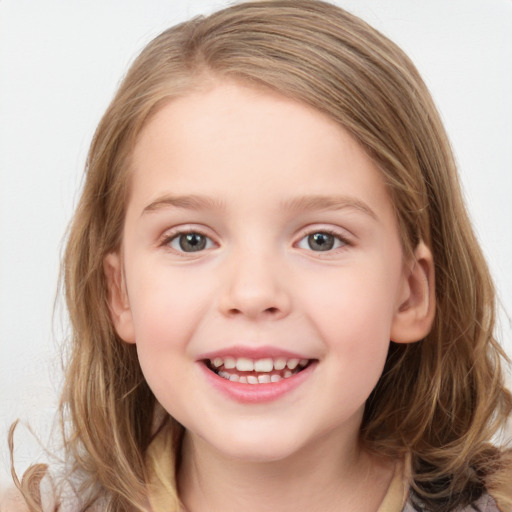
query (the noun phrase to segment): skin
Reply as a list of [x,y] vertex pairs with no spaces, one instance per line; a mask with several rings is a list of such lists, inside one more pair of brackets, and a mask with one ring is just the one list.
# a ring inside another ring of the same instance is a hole
[[[153,392],[165,409],[186,427],[179,481],[180,494],[189,511],[270,510],[376,510],[385,493],[393,471],[393,463],[376,460],[361,449],[357,440],[365,402],[381,375],[390,341],[413,342],[427,334],[433,315],[432,259],[429,250],[420,243],[414,261],[404,261],[394,210],[379,171],[357,142],[340,126],[313,109],[280,96],[227,81],[217,81],[167,104],[146,125],[133,152],[131,188],[124,228],[122,250],[105,258],[105,269],[110,285],[112,319],[122,340],[136,344],[142,370]],[[216,390],[205,376],[201,355],[234,347],[255,348],[262,347],[296,352],[317,363],[302,384],[277,399],[262,403],[241,403]],[[203,251],[185,252],[179,247],[180,233],[198,232],[209,238]],[[311,246],[308,236],[313,233],[334,233],[332,250],[323,251]],[[209,198],[205,204],[175,198],[192,195]],[[311,197],[335,197],[329,209]]]

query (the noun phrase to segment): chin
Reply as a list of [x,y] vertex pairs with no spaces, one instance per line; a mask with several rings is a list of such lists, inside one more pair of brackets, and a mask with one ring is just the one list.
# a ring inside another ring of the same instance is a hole
[[246,443],[243,445],[238,445],[235,447],[224,451],[224,455],[228,458],[242,462],[253,463],[268,463],[282,461],[296,454],[299,449],[298,447],[284,446],[278,444],[274,445],[264,444]]
[[216,439],[211,438],[211,436],[203,437],[203,442],[210,446],[223,457],[242,462],[250,462],[261,463],[278,461],[286,459],[301,450],[301,443],[293,439],[288,435],[269,433],[265,435],[260,431],[258,435],[256,432],[233,433],[233,432]]

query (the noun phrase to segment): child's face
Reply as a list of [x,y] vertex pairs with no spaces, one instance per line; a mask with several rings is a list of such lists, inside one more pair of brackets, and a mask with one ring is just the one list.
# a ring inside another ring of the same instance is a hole
[[[227,456],[263,460],[284,458],[325,439],[353,441],[357,435],[365,402],[381,375],[396,318],[409,292],[396,220],[385,185],[375,165],[345,130],[315,110],[276,95],[221,81],[214,86],[173,101],[161,109],[144,129],[134,152],[131,194],[127,210],[121,259],[113,254],[109,264],[115,269],[123,262],[125,294],[113,308],[117,331],[124,340],[136,343],[142,371],[158,400],[188,431],[192,439]],[[308,364],[302,371],[278,369],[287,361],[293,369],[296,359]],[[243,371],[246,360],[257,361],[261,372]],[[224,378],[210,369],[219,364]]]

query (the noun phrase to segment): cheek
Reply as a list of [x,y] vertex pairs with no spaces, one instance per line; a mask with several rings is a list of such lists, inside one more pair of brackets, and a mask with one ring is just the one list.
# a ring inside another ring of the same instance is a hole
[[297,289],[307,293],[301,293],[304,304],[302,310],[311,312],[312,319],[317,325],[319,329],[326,329],[331,333],[337,332],[341,335],[359,334],[358,338],[362,337],[371,337],[372,333],[384,333],[389,336],[394,311],[397,292],[397,280],[391,279],[383,273],[360,270],[352,268],[337,270],[323,277],[305,274],[302,279]]
[[152,352],[164,351],[174,347],[182,347],[186,346],[204,313],[208,300],[208,286],[203,279],[190,279],[190,272],[178,272],[174,269],[153,267],[149,266],[143,273],[139,267],[137,280],[130,284],[129,294],[134,323],[136,341],[139,351],[146,347]]
[[138,359],[143,373],[150,387],[157,398],[170,413],[178,402],[183,392],[176,382],[185,383],[191,376],[186,363],[190,361],[189,350],[191,341],[208,303],[208,291],[203,280],[191,280],[188,272],[186,279],[183,272],[148,264],[148,268],[138,267],[137,277],[129,285],[130,305],[132,310]]
[[353,376],[355,381],[366,374],[372,380],[378,379],[387,355],[393,318],[398,279],[396,270],[391,266],[391,272],[387,272],[379,265],[361,265],[361,267],[353,266],[349,269],[336,269],[328,279],[322,280],[317,279],[302,281],[300,288],[309,289],[310,293],[303,295],[303,310],[309,313],[309,319],[324,342],[325,348],[333,357],[340,371]]

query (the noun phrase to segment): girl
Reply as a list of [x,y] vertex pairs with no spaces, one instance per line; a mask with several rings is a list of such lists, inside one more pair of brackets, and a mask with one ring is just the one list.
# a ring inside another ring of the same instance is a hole
[[[393,43],[360,20],[338,8],[316,0],[276,0],[241,4],[169,29],[148,45],[132,66],[98,127],[90,152],[85,184],[69,235],[64,264],[66,295],[73,331],[73,346],[62,404],[70,469],[82,510],[198,511],[263,510],[373,511],[428,510],[512,510],[512,455],[489,442],[510,415],[512,400],[502,383],[501,361],[506,357],[494,338],[494,293],[491,279],[467,217],[447,137],[426,87],[408,58]],[[27,474],[21,486],[31,510],[42,509],[38,486],[43,471],[38,466]],[[69,507],[63,494],[57,496],[63,509]]]

